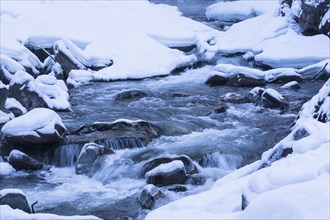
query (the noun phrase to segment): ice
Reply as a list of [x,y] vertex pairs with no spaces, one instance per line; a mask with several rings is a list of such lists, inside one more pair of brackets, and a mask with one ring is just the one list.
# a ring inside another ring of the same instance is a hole
[[34,136],[39,137],[39,132],[45,134],[53,134],[58,131],[55,130],[55,125],[59,125],[64,128],[65,128],[64,124],[63,124],[61,119],[58,114],[53,111],[49,109],[43,108],[36,108],[25,114],[12,120],[4,125],[1,130],[2,133],[8,136],[19,136],[30,135]]
[[1,219],[6,219],[8,220],[13,219],[28,220],[32,219],[39,220],[57,220],[64,219],[68,220],[71,219],[75,220],[77,219],[81,220],[86,219],[84,220],[95,219],[101,219],[94,216],[88,215],[90,216],[77,216],[79,215],[71,216],[63,216],[52,214],[41,213],[35,214],[29,214],[21,210],[17,209],[13,209],[7,205],[1,205],[0,208],[1,209],[0,216]]
[[240,1],[235,1],[219,2],[209,6],[206,10],[206,15],[208,19],[213,19],[221,21],[239,21],[258,16],[267,13],[273,13],[277,12],[279,8],[279,1],[266,1],[244,0],[238,0]]

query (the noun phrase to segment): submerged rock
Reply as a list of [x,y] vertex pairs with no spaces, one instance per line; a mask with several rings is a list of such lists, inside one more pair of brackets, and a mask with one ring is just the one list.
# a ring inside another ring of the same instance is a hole
[[31,214],[32,212],[25,195],[21,190],[17,189],[4,189],[0,191],[0,205],[7,205],[11,207],[13,209],[19,209],[23,211]]
[[232,77],[231,77],[227,83],[227,85],[239,87],[248,87],[263,86],[267,83],[266,82],[264,79],[260,79],[252,78],[246,76],[242,74],[238,74]]
[[83,126],[66,137],[63,144],[84,144],[92,142],[106,146],[115,149],[135,148],[139,148],[144,146],[148,144],[151,140],[159,136],[159,128],[156,126],[148,122],[140,120],[133,121],[124,119],[120,119],[113,122],[97,122],[90,125]]
[[140,194],[139,193],[138,199],[140,203],[142,206],[143,207],[147,209],[151,209],[154,205],[156,201],[164,197],[164,194],[155,186],[151,184],[149,184],[145,186]]
[[205,83],[206,84],[210,86],[216,86],[225,85],[229,80],[229,78],[222,76],[218,75],[214,75],[210,77],[209,77]]
[[22,152],[17,150],[12,150],[8,158],[8,160],[9,164],[13,166],[16,170],[33,170],[31,171],[39,170],[43,168],[43,163],[29,156]]
[[111,148],[106,148],[103,146],[92,143],[87,143],[89,144],[85,144],[81,151],[76,164],[75,171],[76,174],[89,174],[92,168],[95,161],[100,157],[104,155],[113,154],[114,152]]
[[135,100],[140,99],[144,97],[147,97],[148,95],[148,94],[142,91],[138,90],[130,90],[128,91],[121,92],[118,94],[117,95],[115,99],[118,101],[133,100]]

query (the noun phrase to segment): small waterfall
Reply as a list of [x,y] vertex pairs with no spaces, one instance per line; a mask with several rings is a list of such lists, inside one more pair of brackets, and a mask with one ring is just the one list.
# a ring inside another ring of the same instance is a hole
[[66,144],[68,145],[63,145],[57,148],[49,155],[48,156],[46,160],[47,163],[53,165],[60,167],[70,166],[74,166],[77,161],[78,157],[83,146],[84,145],[78,144]]
[[222,154],[218,152],[213,152],[215,153],[204,155],[202,158],[199,163],[202,167],[206,167],[219,168],[226,170],[232,170],[236,169],[241,166],[243,161],[243,157],[241,155],[235,154]]
[[141,139],[141,138],[126,137],[124,138],[119,138],[103,140],[100,144],[106,146],[104,147],[110,148],[114,150],[118,150],[136,148],[141,148],[145,147],[145,145]]

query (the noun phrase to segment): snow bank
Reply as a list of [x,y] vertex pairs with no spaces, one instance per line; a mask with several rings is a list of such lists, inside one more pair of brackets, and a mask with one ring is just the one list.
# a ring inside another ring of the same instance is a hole
[[5,162],[0,162],[0,176],[10,175],[11,174],[15,172],[15,170],[9,163]]
[[[114,65],[93,74],[94,80],[110,80],[132,78],[140,78],[168,74],[177,67],[190,64],[196,60],[196,56],[187,56],[182,52],[167,47],[181,47],[197,45],[202,52],[208,47],[207,41],[220,33],[205,25],[187,18],[182,17],[175,7],[163,5],[156,5],[144,0],[139,1],[117,1],[81,2],[43,1],[23,2],[7,1],[2,3],[1,26],[6,38],[1,44],[3,53],[16,60],[20,51],[25,51],[23,44],[33,47],[51,47],[64,48],[73,55],[76,60],[87,66],[104,64],[113,59]],[[23,60],[35,60],[30,57],[25,56]]]
[[13,114],[14,113],[9,112],[11,113],[6,113],[0,110],[0,124],[1,124],[5,123],[9,121],[15,117]]
[[214,19],[220,21],[240,21],[244,20],[264,14],[269,13],[273,13],[277,12],[279,8],[279,1],[271,1],[249,0],[240,0],[238,1],[220,2],[210,5],[206,10],[206,15],[208,19]]
[[[146,219],[268,219],[328,219],[330,214],[330,209],[329,164],[330,142],[329,121],[323,123],[313,118],[313,113],[308,106],[312,106],[318,101],[320,97],[329,96],[329,85],[330,79],[318,94],[305,104],[303,109],[300,113],[300,118],[290,134],[280,142],[262,155],[262,159],[240,169],[218,180],[211,189],[200,194],[187,197],[164,206],[151,212],[147,215]],[[292,149],[292,153],[283,158],[281,149]]]
[[29,135],[33,136],[38,137],[42,134],[52,134],[57,133],[55,126],[60,126],[63,128],[65,128],[64,124],[63,124],[61,119],[57,113],[49,109],[43,108],[36,108],[25,114],[16,118],[7,123],[2,127],[1,132],[6,136],[20,136]]
[[290,30],[285,34],[273,39],[266,40],[264,41],[254,49],[255,57],[254,56],[255,61],[256,61],[274,68],[286,67],[301,68],[324,60],[330,57],[330,40],[326,35],[304,36],[298,34],[292,30]]
[[81,219],[89,219],[100,219],[92,215],[86,216],[77,216],[79,215],[73,216],[63,216],[52,214],[41,213],[35,214],[29,214],[21,210],[17,209],[13,209],[7,205],[1,205],[0,208],[1,212],[0,213],[0,218],[2,219],[6,219],[8,220],[13,219],[28,220],[33,219],[37,220],[41,219],[46,220],[50,220],[52,219],[54,220],[67,219],[65,220],[72,219],[76,220]]

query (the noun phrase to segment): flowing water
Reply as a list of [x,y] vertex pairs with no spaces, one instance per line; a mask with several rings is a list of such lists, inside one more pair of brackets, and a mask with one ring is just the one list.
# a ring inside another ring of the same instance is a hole
[[[291,111],[283,113],[278,110],[265,109],[249,103],[240,104],[228,103],[228,110],[223,113],[216,114],[214,110],[223,105],[221,97],[228,93],[237,93],[245,96],[251,88],[238,88],[225,86],[215,87],[209,87],[204,83],[211,73],[212,66],[206,66],[201,68],[183,71],[179,74],[134,81],[100,82],[79,87],[70,91],[70,102],[73,108],[73,112],[60,112],[61,117],[69,130],[74,130],[83,125],[95,122],[110,122],[120,119],[141,119],[156,124],[160,128],[161,136],[145,146],[137,140],[115,140],[106,144],[116,150],[114,154],[104,157],[97,165],[90,176],[74,174],[74,166],[81,149],[78,145],[73,144],[58,148],[54,153],[52,158],[45,159],[50,166],[49,170],[30,173],[17,172],[1,177],[1,188],[18,188],[24,191],[30,203],[40,201],[35,207],[36,212],[47,212],[64,215],[78,215],[90,214],[107,219],[112,219],[128,217],[141,218],[146,214],[146,210],[141,209],[136,197],[146,183],[140,173],[143,165],[147,160],[163,156],[187,155],[193,159],[201,172],[206,178],[206,183],[202,186],[187,185],[188,191],[176,193],[163,189],[166,196],[158,205],[162,205],[179,198],[205,190],[211,186],[214,181],[242,166],[258,160],[263,152],[270,148],[288,134],[295,117]],[[303,103],[318,91],[323,82],[317,82],[301,83],[301,90],[289,90],[279,89],[281,85],[271,84],[265,86],[277,90],[289,99],[291,103]],[[149,96],[136,100],[118,101],[115,96],[121,92],[134,89],[144,91]],[[193,14],[203,1],[196,1],[197,7],[188,7],[186,2],[178,0],[179,4],[187,6],[184,13]],[[237,58],[227,58],[219,62],[230,63],[239,62]],[[131,149],[121,149],[130,144],[138,147]],[[202,16],[199,11],[197,15]]]

